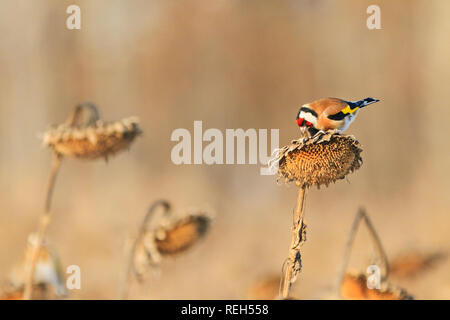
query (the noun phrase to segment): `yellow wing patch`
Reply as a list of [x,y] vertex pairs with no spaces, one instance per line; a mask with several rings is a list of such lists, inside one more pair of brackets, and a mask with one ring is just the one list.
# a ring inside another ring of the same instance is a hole
[[345,114],[351,114],[355,112],[355,111],[359,109],[358,107],[354,108],[355,109],[352,109],[348,106],[340,111]]

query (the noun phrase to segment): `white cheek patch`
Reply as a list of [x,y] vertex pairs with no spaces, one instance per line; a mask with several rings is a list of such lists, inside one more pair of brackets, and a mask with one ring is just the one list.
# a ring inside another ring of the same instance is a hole
[[300,118],[302,118],[309,122],[313,123],[314,127],[317,123],[317,118],[310,113],[309,112],[305,112],[301,111],[300,114]]

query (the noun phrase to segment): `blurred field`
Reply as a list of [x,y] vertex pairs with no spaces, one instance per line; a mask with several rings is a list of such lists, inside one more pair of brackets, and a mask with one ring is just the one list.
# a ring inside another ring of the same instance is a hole
[[[136,232],[150,202],[162,198],[170,200],[178,213],[193,207],[210,209],[216,216],[210,235],[190,252],[164,264],[161,275],[144,286],[132,286],[130,299],[198,299],[246,298],[248,288],[261,277],[280,272],[289,246],[292,214],[298,188],[276,184],[274,176],[259,176],[259,165],[175,165],[170,161],[171,133],[175,128],[193,129],[193,120],[202,120],[204,128],[280,128],[280,146],[299,136],[294,116],[301,104],[330,95],[351,100],[372,96],[383,101],[362,111],[347,132],[356,136],[364,147],[362,168],[344,181],[308,194],[306,213],[308,236],[304,249],[303,271],[292,294],[300,298],[323,298],[336,281],[348,230],[359,206],[365,205],[390,257],[411,249],[426,251],[448,251],[450,242],[449,159],[450,44],[448,40],[450,2],[443,0],[419,1],[376,1],[381,8],[382,30],[366,29],[366,9],[373,1],[292,0],[274,1],[203,0],[195,1],[76,1],[82,11],[82,29],[76,32],[65,29],[66,7],[75,1],[58,0],[2,0],[0,6],[0,276],[6,278],[12,266],[21,256],[29,233],[34,231],[44,204],[45,186],[50,167],[50,153],[41,147],[39,136],[49,125],[64,121],[78,101],[95,101],[106,121],[133,115],[139,116],[144,134],[131,148],[106,163],[66,160],[58,177],[48,238],[60,253],[63,265],[79,264],[82,272],[82,289],[71,292],[70,298],[115,299],[123,266],[123,244],[127,235]],[[396,281],[419,299],[450,299],[450,261],[446,260],[414,279]],[[354,253],[356,264],[371,256],[369,240],[363,232]]]

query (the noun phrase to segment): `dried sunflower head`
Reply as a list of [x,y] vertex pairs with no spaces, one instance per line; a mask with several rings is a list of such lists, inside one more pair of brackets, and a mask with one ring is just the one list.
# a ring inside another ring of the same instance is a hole
[[380,289],[372,289],[368,288],[367,283],[367,278],[364,274],[358,273],[347,273],[344,277],[341,284],[340,289],[341,294],[344,299],[355,300],[410,300],[414,298],[406,292],[403,288],[395,287],[389,284],[384,283]]
[[346,175],[360,168],[362,161],[360,154],[362,151],[360,144],[354,137],[340,134],[336,131],[320,131],[313,136],[301,138],[297,140],[293,140],[290,144],[276,151],[275,157],[271,161],[271,165],[278,164],[278,179],[284,178],[286,182],[295,181],[298,186],[306,187],[326,185],[346,177]]
[[[37,287],[41,292],[48,291],[53,293],[57,296],[67,296],[67,291],[65,285],[65,279],[63,270],[59,256],[56,251],[45,242],[41,246],[36,264],[33,281],[34,281],[33,285]],[[27,263],[28,263],[37,239],[35,234],[31,234],[28,238],[28,243],[23,256],[22,261],[15,266],[10,274],[9,281],[12,288],[19,289],[23,289],[25,285],[28,267]]]
[[8,288],[9,289],[2,289],[0,292],[0,300],[23,300],[24,298],[23,293],[23,289],[18,289],[12,290]]
[[366,280],[364,275],[356,274],[346,274],[343,279],[340,287],[340,291],[343,298],[347,299],[356,300],[363,300],[367,298],[365,293],[367,289]]
[[[133,260],[134,272],[139,281],[143,281],[146,275],[151,270],[156,271],[165,256],[173,256],[188,250],[206,234],[210,227],[211,217],[203,213],[196,213],[175,219],[165,215],[154,227],[147,219],[143,222],[145,226],[136,240],[132,258]],[[147,229],[146,225],[147,223],[151,224]]]
[[389,285],[385,287],[378,290],[379,289],[367,289],[367,299],[370,300],[414,300],[413,296],[408,293],[405,289],[399,287],[395,287],[391,285]]
[[[22,287],[17,288],[7,284],[2,288],[0,290],[0,300],[24,300],[24,288]],[[47,286],[41,284],[39,285],[33,285],[32,300],[44,300],[49,299],[53,300],[56,298],[50,294]]]
[[188,249],[206,234],[209,228],[210,222],[210,218],[203,214],[198,214],[196,215],[189,215],[173,222],[166,226],[161,226],[156,229],[154,233],[154,241],[158,252],[162,255],[175,255]]
[[43,144],[51,148],[57,155],[86,159],[105,158],[129,147],[136,137],[142,133],[138,125],[138,119],[134,117],[126,118],[118,121],[106,123],[100,120],[98,109],[92,104],[86,103],[77,106],[72,114],[65,123],[52,128],[43,134]]
[[446,259],[447,257],[446,253],[442,252],[434,252],[424,253],[416,251],[412,251],[410,252],[406,252],[396,257],[390,264],[390,275],[395,277],[404,278],[413,278],[417,276],[427,270],[434,267],[439,263]]

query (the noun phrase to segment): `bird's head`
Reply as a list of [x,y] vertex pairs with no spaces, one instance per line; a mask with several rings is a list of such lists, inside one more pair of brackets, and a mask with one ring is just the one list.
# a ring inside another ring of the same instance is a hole
[[297,114],[296,118],[296,122],[299,127],[313,127],[317,122],[317,113],[316,113],[306,105],[305,105],[300,108],[300,109]]

